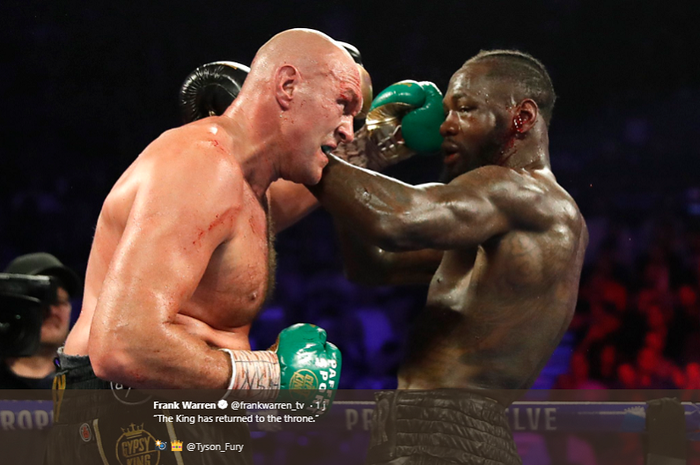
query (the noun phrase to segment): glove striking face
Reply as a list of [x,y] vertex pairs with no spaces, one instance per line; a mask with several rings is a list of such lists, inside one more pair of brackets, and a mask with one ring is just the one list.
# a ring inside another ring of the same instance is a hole
[[[440,126],[444,120],[444,113],[442,107],[442,95],[436,85],[428,81],[420,82],[407,80],[392,85],[380,92],[372,103],[363,128],[356,133],[354,143],[358,148],[357,152],[362,152],[366,158],[365,167],[380,170],[417,154],[430,154],[439,151],[443,139],[439,131]],[[347,158],[351,158],[354,153],[351,149]]]

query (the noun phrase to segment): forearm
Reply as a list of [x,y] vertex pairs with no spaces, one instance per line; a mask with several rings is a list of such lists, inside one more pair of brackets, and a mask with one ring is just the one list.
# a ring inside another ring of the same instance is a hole
[[401,233],[401,226],[412,204],[412,193],[417,190],[411,186],[377,173],[355,167],[331,155],[320,183],[314,186],[309,186],[309,190],[321,201],[322,205],[334,215],[351,224],[354,230],[369,242],[386,250],[396,250],[399,246],[397,239]]
[[163,324],[140,322],[129,327],[129,332],[116,329],[105,335],[91,334],[89,353],[96,375],[103,379],[120,383],[137,388],[166,388],[223,389],[227,387],[231,376],[231,364],[227,354],[211,347],[203,340],[193,335],[180,325],[168,323]]
[[211,347],[177,325],[173,325],[161,334],[158,345],[169,349],[164,351],[154,348],[140,347],[132,342],[128,348],[121,348],[111,351],[112,356],[107,364],[93,363],[96,375],[102,379],[117,382],[130,387],[154,389],[202,389],[233,390],[251,400],[272,400],[278,395],[281,383],[281,375],[278,355],[272,351],[254,351],[243,349],[229,349],[231,353]]

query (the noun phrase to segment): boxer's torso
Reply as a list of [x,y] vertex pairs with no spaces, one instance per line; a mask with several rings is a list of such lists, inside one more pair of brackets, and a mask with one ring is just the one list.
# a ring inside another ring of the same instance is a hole
[[[531,385],[557,345],[569,324],[574,310],[587,234],[583,220],[572,199],[553,181],[547,186],[549,207],[559,213],[550,227],[543,231],[512,230],[501,236],[492,238],[474,249],[446,251],[430,285],[426,308],[416,324],[411,338],[409,352],[399,372],[399,387],[420,388],[526,389]],[[507,403],[513,399],[499,399]]]
[[[233,223],[226,239],[213,252],[204,273],[193,294],[182,304],[175,322],[190,326],[210,344],[235,349],[249,349],[248,332],[251,324],[265,300],[267,292],[272,288],[270,277],[274,275],[274,254],[271,250],[271,240],[267,208],[267,197],[257,198],[248,184],[243,182],[242,202],[233,207],[239,209],[238,220]],[[188,149],[195,152],[183,156],[205,157],[213,150],[218,150],[227,143],[225,134],[218,133],[218,142],[212,145],[210,140],[203,142],[201,124],[197,123],[164,134],[146,149],[119,179],[105,201],[97,225],[87,268],[83,306],[80,316],[66,342],[65,348],[66,354],[87,355],[89,330],[102,285],[125,228],[138,191],[149,177],[158,176],[157,167],[162,169],[163,163],[153,162],[154,158],[173,155],[162,155],[172,145],[181,144],[184,136],[187,146],[178,148],[179,153]],[[192,182],[205,182],[192,173]],[[183,220],[182,228],[192,227]],[[207,234],[208,230],[202,229],[200,234]],[[161,254],[168,254],[168,250],[162,250]],[[160,257],[151,257],[157,262]],[[205,138],[212,135],[204,133]]]

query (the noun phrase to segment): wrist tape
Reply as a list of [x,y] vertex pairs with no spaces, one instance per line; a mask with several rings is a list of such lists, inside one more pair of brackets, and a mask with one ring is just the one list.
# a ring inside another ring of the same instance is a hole
[[276,353],[271,351],[255,351],[241,350],[219,349],[229,354],[232,368],[231,377],[224,400],[232,390],[248,391],[253,390],[266,391],[264,397],[275,398],[280,388],[280,367],[278,358]]

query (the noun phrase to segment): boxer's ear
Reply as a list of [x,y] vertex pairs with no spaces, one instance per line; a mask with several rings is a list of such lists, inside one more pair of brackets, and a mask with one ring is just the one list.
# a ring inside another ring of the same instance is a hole
[[278,103],[283,110],[287,110],[294,95],[296,88],[299,84],[300,80],[300,73],[293,65],[285,65],[278,68],[278,69],[275,75],[275,89],[276,99]]
[[513,117],[513,125],[516,133],[523,134],[529,131],[535,124],[539,110],[537,104],[531,99],[524,99],[515,107],[515,111]]

